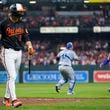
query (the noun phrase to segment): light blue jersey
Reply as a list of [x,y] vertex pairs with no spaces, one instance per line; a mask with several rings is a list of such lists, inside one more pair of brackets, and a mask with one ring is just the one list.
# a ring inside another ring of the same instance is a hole
[[74,51],[72,50],[70,50],[66,49],[58,53],[57,57],[61,58],[59,60],[59,65],[65,65],[72,66],[72,62],[74,59],[78,59],[78,57]]

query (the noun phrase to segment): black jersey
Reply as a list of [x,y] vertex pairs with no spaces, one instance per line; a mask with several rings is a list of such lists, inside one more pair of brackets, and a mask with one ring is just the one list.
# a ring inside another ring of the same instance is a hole
[[22,49],[25,42],[28,41],[29,41],[28,32],[25,26],[24,22],[21,21],[14,23],[8,18],[7,19],[1,22],[0,27],[0,32],[2,36],[1,43],[2,41],[2,46],[4,46],[4,48],[11,48],[17,50],[21,50]]

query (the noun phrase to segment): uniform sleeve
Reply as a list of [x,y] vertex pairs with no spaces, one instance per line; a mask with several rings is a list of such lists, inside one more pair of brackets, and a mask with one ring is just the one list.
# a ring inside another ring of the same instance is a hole
[[24,30],[25,31],[23,37],[22,36],[22,40],[25,44],[27,41],[30,41],[29,34],[29,33],[26,27]]

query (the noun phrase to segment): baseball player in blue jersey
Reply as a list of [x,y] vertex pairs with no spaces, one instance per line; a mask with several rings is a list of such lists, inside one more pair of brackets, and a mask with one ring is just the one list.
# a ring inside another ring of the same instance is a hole
[[8,77],[6,86],[6,90],[5,95],[3,100],[3,104],[7,106],[8,106],[12,105],[15,109],[16,108],[22,105],[22,103],[19,99],[18,101],[15,90],[15,82],[17,74],[18,74],[21,62],[22,54],[22,49],[24,46],[25,43],[26,45],[28,50],[28,54],[31,55],[34,53],[34,48],[33,50],[32,44],[29,38],[27,29],[22,19],[23,16],[26,11],[26,10],[23,6],[23,5],[19,3],[14,3],[16,4],[12,4],[9,8],[9,11],[8,18],[5,19],[1,22],[0,27],[0,32],[2,45],[1,50],[1,57],[2,63],[7,72],[7,77]]
[[79,59],[75,52],[74,50],[73,52],[73,46],[72,42],[68,42],[66,46],[66,49],[63,50],[59,52],[57,56],[57,60],[59,61],[58,66],[59,64],[58,70],[59,70],[61,74],[61,78],[57,84],[56,85],[56,92],[58,92],[59,94],[61,87],[62,86],[66,83],[69,82],[69,87],[67,93],[68,94],[74,94],[74,89],[73,91],[75,84],[75,75],[74,71],[72,67],[72,63],[74,60],[79,61]]

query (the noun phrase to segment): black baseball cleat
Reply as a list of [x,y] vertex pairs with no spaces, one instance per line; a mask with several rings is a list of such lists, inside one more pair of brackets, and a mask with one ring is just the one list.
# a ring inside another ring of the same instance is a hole
[[55,88],[57,93],[61,92],[60,91],[60,89],[57,85]]

